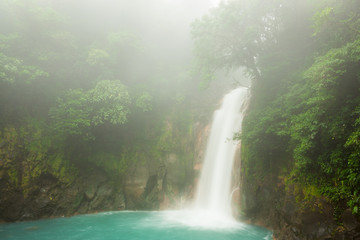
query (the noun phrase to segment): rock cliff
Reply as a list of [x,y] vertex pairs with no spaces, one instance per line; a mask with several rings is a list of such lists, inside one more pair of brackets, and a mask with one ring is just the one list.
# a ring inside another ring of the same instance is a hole
[[242,207],[243,215],[248,222],[266,227],[273,230],[274,234],[274,239],[279,240],[328,240],[332,239],[351,240],[360,239],[360,223],[359,218],[352,214],[351,210],[347,208],[344,202],[342,209],[334,209],[334,205],[325,198],[321,196],[314,196],[309,194],[309,190],[295,184],[289,184],[280,176],[274,175],[270,178],[270,171],[268,176],[263,176],[262,180],[256,180],[244,171],[242,171],[241,190],[241,198],[240,203]]

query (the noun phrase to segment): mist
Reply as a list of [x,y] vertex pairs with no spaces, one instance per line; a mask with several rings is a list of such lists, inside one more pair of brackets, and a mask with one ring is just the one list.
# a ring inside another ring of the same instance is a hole
[[70,24],[73,29],[73,33],[81,37],[88,38],[84,41],[94,41],[106,37],[107,33],[111,32],[126,31],[136,36],[145,44],[145,48],[149,48],[153,53],[166,58],[165,60],[176,59],[180,59],[191,52],[190,25],[195,19],[200,17],[207,12],[211,5],[206,0],[193,2],[194,1],[168,1],[164,0],[150,1],[141,0],[129,1],[116,1],[114,0],[100,1],[93,0],[89,1],[52,1],[51,5],[65,15]]
[[[110,211],[108,215],[124,210],[183,210],[197,202],[196,210],[190,207],[190,216],[182,211],[177,214],[130,212],[137,220],[147,214],[166,227],[169,217],[187,227],[198,220],[210,228],[208,234],[216,227],[237,226],[244,217],[271,230],[248,226],[230,234],[221,231],[220,239],[237,239],[249,229],[262,239],[270,239],[272,232],[277,239],[355,239],[359,236],[360,188],[359,138],[360,134],[360,64],[360,2],[355,0],[304,1],[268,0],[97,0],[2,0],[0,7],[0,222],[12,222]],[[36,233],[44,231],[35,225],[17,232]],[[0,238],[5,234],[13,228],[0,224]],[[210,206],[210,214],[197,214],[205,205]],[[229,143],[229,148],[220,148],[223,142]]]

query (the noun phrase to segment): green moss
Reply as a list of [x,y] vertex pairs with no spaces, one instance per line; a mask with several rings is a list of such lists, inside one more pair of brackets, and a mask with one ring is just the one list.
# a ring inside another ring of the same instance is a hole
[[93,155],[88,159],[89,161],[94,163],[98,166],[102,168],[109,174],[112,176],[121,175],[125,173],[128,168],[128,165],[130,161],[134,161],[135,162],[142,158],[140,158],[138,153],[136,152],[132,152],[126,151],[120,155],[116,155],[112,153],[106,152],[107,153],[101,152],[99,152]]
[[14,169],[9,169],[8,168],[7,173],[9,177],[10,183],[14,185],[14,186],[18,186],[19,182],[18,184],[18,172]]

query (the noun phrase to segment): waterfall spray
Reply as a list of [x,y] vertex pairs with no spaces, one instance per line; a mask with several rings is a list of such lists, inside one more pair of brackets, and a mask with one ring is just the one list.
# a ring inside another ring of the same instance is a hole
[[241,87],[232,91],[225,96],[221,107],[214,112],[213,120],[202,169],[195,201],[195,208],[197,211],[206,212],[207,217],[212,216],[217,219],[222,218],[232,219],[231,203],[230,199],[231,195],[231,175],[235,154],[237,147],[237,143],[232,140],[235,133],[241,131],[241,127],[247,100],[249,96],[249,92],[247,88]]

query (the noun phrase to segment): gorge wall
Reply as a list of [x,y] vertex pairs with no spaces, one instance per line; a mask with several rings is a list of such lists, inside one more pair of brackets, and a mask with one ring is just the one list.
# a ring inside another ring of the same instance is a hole
[[242,147],[243,159],[241,173],[241,196],[240,203],[243,215],[248,222],[266,227],[274,231],[274,239],[281,240],[293,239],[296,240],[352,239],[360,239],[360,222],[358,217],[347,207],[346,202],[339,203],[340,207],[330,202],[327,198],[316,193],[316,190],[299,184],[291,183],[291,179],[284,173],[280,166],[271,166],[266,173],[259,176],[254,172],[254,167],[251,163],[247,162],[246,148]]
[[[173,148],[163,149],[156,159],[149,156],[144,159],[138,157],[137,161],[129,161],[125,171],[121,174],[115,175],[105,167],[94,162],[87,162],[80,165],[72,165],[75,174],[69,182],[45,169],[37,176],[30,179],[28,184],[19,185],[11,178],[11,173],[2,168],[0,175],[0,222],[8,222],[30,220],[42,218],[68,216],[102,211],[125,210],[152,210],[180,208],[194,193],[194,185],[197,172],[196,168],[201,162],[209,127],[199,122],[191,125],[188,132],[183,135],[177,135],[175,124],[166,121],[167,132],[172,132],[165,140],[179,143]],[[19,173],[23,176],[27,176],[27,168],[19,168]],[[3,151],[7,149],[9,144],[4,142],[1,147]],[[145,155],[145,150],[139,149],[136,155]],[[111,161],[110,157],[104,160]]]

